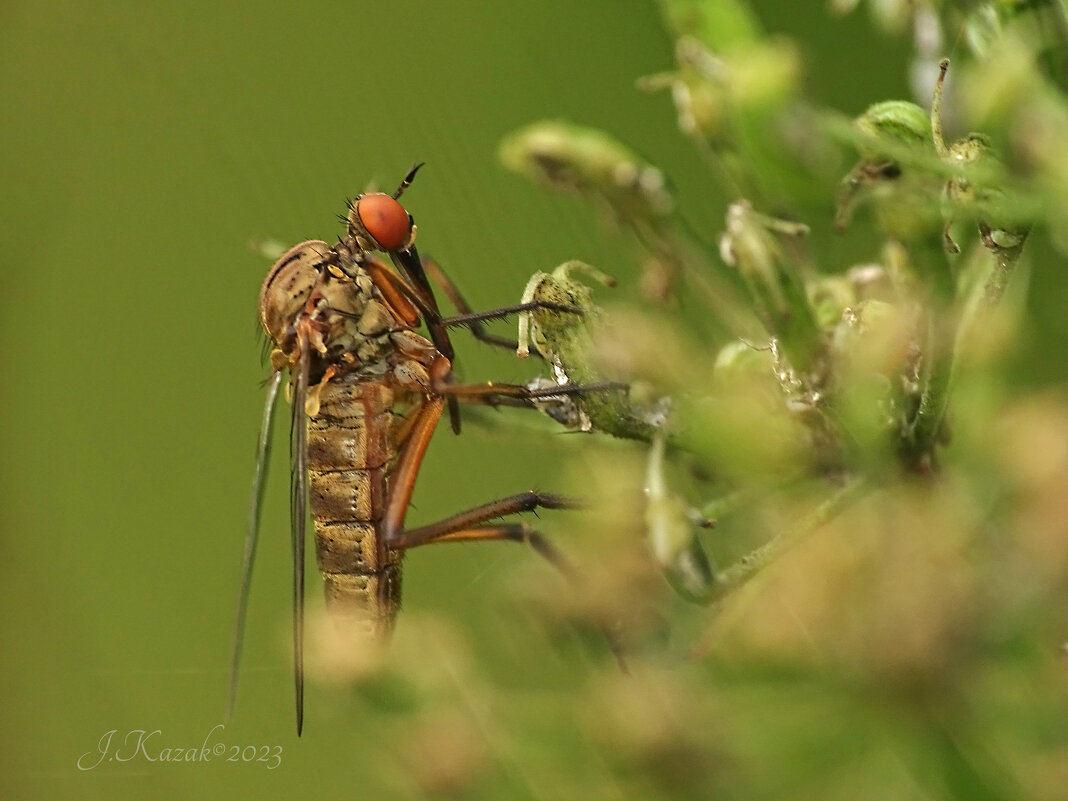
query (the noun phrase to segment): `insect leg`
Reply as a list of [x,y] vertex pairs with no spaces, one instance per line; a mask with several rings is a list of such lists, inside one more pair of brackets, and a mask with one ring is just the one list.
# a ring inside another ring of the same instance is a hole
[[532,389],[528,386],[491,382],[464,384],[450,384],[444,383],[434,386],[434,391],[442,395],[454,395],[466,401],[487,403],[491,405],[504,399],[528,400],[586,394],[593,392],[626,391],[630,385],[622,382],[604,381],[587,384],[569,384]]
[[422,307],[414,304],[410,298],[411,293],[403,278],[390,269],[384,262],[374,258],[369,258],[364,261],[363,265],[391,311],[400,323],[410,328],[416,327],[419,322],[419,313],[427,311]]
[[[535,491],[529,491],[478,506],[435,523],[406,531],[395,532],[390,542],[391,548],[406,549],[434,543],[484,541],[506,541],[527,544],[574,585],[581,581],[581,574],[543,534],[525,523],[506,523],[482,525],[488,521],[506,515],[543,508],[582,508],[584,503],[563,496]],[[622,645],[616,633],[603,623],[599,627],[622,672],[628,672]]]
[[[553,544],[538,531],[532,528],[527,523],[504,523],[495,525],[480,525],[423,539],[424,528],[415,529],[411,532],[401,532],[393,546],[400,549],[406,549],[423,545],[444,542],[496,541],[506,541],[529,544],[533,549],[556,569],[570,580],[577,581],[578,573]],[[451,518],[434,525],[447,525]]]
[[408,531],[402,529],[420,465],[445,404],[440,397],[431,396],[422,406],[408,432],[390,484],[390,494],[383,520],[383,535],[389,547],[402,549],[447,539],[453,541],[467,539],[505,539],[530,542],[535,549],[563,572],[568,573],[565,560],[544,537],[523,523],[479,528],[478,524],[506,515],[538,508],[577,508],[583,504],[559,495],[530,491],[479,506],[433,524]]
[[491,529],[516,527],[502,526],[483,528],[479,524],[498,518],[539,508],[554,509],[574,509],[586,506],[581,501],[554,494],[531,490],[484,504],[456,514],[438,522],[407,531],[397,532],[391,545],[400,548],[410,548],[436,541],[471,539],[516,539],[507,533],[497,538],[486,534]]
[[382,535],[392,548],[392,540],[403,528],[405,518],[421,463],[445,405],[444,399],[439,396],[430,396],[423,404],[409,427],[390,482],[390,491],[382,521]]
[[[456,310],[463,316],[470,316],[474,312],[457,287],[436,261],[428,257],[422,259],[422,264],[425,271],[442,289]],[[465,322],[472,335],[477,339],[491,345],[514,350],[516,346],[515,342],[503,337],[490,333],[481,324],[482,317]],[[457,324],[444,320],[445,326]]]
[[[481,323],[485,321],[501,319],[511,315],[530,311],[543,310],[582,315],[585,311],[581,307],[544,301],[532,301],[478,312],[474,312],[455,284],[436,261],[428,257],[423,257],[422,264],[426,273],[441,287],[459,314],[442,318],[443,325],[447,327],[466,325],[475,338],[488,344],[515,351],[518,343],[514,340],[493,334],[487,331]],[[536,357],[541,357],[541,353],[535,352]]]

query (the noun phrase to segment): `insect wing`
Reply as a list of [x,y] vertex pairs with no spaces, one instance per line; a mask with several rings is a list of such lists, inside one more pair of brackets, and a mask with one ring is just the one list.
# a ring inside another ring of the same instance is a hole
[[227,721],[232,715],[236,699],[237,681],[246,622],[251,579],[258,539],[265,487],[267,482],[272,444],[272,424],[283,373],[279,370],[270,378],[257,447],[256,468],[251,489],[241,573],[238,604],[231,657],[227,711]]
[[300,343],[301,353],[298,366],[293,370],[293,390],[290,447],[291,466],[290,489],[291,540],[293,564],[293,652],[297,732],[299,737],[303,724],[304,673],[303,666],[304,617],[304,579],[305,539],[307,516],[307,422],[306,403],[308,392],[310,368],[310,344],[303,336]]

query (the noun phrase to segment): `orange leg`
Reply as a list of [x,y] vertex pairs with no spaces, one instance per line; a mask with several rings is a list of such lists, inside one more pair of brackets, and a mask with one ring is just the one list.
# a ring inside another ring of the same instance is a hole
[[390,493],[382,523],[382,535],[389,548],[404,549],[434,542],[485,539],[498,539],[530,543],[535,550],[565,574],[574,574],[563,558],[543,536],[525,524],[508,524],[493,526],[478,525],[498,517],[539,508],[576,508],[582,504],[558,495],[530,491],[476,507],[433,524],[405,531],[404,522],[420,466],[443,410],[443,399],[432,395],[419,410],[406,438],[390,483]]
[[[567,579],[577,585],[582,575],[545,536],[525,523],[505,523],[480,525],[497,517],[540,508],[580,508],[584,504],[561,496],[533,491],[528,491],[473,508],[435,523],[410,530],[397,532],[390,543],[391,547],[405,549],[436,543],[482,541],[507,541],[527,544]],[[628,672],[622,644],[614,631],[601,624],[600,629],[621,670]]]
[[[434,523],[409,530],[404,530],[404,522],[419,468],[444,407],[443,397],[431,395],[419,410],[402,447],[390,485],[390,490],[381,533],[388,548],[407,549],[434,543],[472,541],[508,541],[529,544],[534,550],[570,581],[577,583],[581,575],[542,534],[525,523],[486,524],[495,518],[539,508],[577,508],[583,506],[580,502],[553,494],[529,491],[478,506]],[[622,671],[627,671],[622,647],[614,632],[602,626],[602,632]]]
[[419,321],[418,310],[408,298],[407,287],[402,278],[395,273],[384,263],[374,258],[368,258],[364,264],[365,268],[395,316],[406,327],[413,328],[417,326]]
[[539,532],[524,523],[506,523],[491,525],[481,525],[493,519],[539,508],[560,509],[582,507],[581,503],[564,497],[532,490],[475,507],[432,524],[396,533],[390,543],[391,547],[406,549],[434,543],[485,540],[500,540],[526,543],[564,574],[573,579],[578,575],[557,549]]
[[393,543],[402,530],[421,463],[444,407],[444,400],[439,396],[430,396],[418,411],[408,431],[390,482],[390,492],[382,522],[382,535],[389,546],[394,547]]

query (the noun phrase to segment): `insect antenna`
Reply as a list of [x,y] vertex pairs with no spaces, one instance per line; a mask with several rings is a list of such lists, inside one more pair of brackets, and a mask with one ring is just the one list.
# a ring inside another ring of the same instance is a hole
[[418,162],[413,164],[413,165],[392,196],[395,199],[399,199],[403,193],[411,184],[416,174],[421,167],[425,165],[425,162]]

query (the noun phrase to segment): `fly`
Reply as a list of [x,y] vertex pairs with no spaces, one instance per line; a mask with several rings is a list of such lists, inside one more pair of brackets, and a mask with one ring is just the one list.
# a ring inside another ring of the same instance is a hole
[[[350,630],[381,639],[391,632],[401,599],[401,560],[406,549],[431,543],[482,540],[525,542],[565,574],[575,575],[558,551],[539,533],[523,522],[491,522],[501,517],[538,508],[569,508],[576,503],[558,495],[529,491],[478,506],[429,525],[408,529],[404,522],[420,465],[442,413],[448,409],[454,432],[460,430],[459,401],[532,405],[534,399],[616,386],[535,389],[491,382],[461,385],[454,382],[448,325],[462,325],[490,343],[514,348],[516,344],[483,331],[481,321],[536,307],[581,313],[560,304],[527,304],[475,315],[435,263],[421,258],[414,246],[416,226],[398,199],[421,165],[414,166],[394,194],[366,193],[349,203],[345,234],[334,246],[314,239],[292,247],[272,266],[262,286],[259,301],[260,322],[270,342],[272,368],[257,450],[257,464],[249,510],[230,681],[229,707],[232,711],[270,449],[273,412],[283,382],[292,400],[290,439],[290,520],[293,567],[293,644],[297,732],[303,727],[304,547],[308,508],[313,519],[318,567],[323,577],[328,612]],[[462,314],[453,318],[441,317],[427,274],[439,282]],[[388,253],[395,269],[373,254]],[[429,338],[415,332],[424,319]]]

